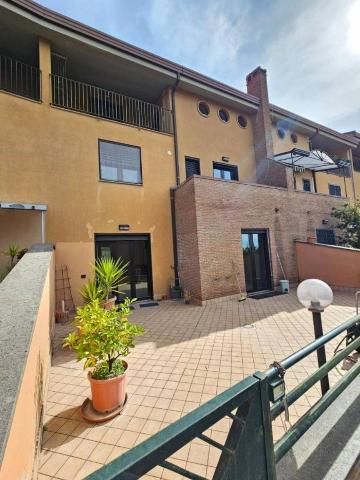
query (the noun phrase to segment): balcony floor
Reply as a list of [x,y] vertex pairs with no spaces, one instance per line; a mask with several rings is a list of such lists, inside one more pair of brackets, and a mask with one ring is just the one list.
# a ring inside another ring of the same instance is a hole
[[[129,400],[123,415],[101,425],[90,425],[81,419],[79,407],[89,393],[89,384],[81,364],[76,363],[72,352],[61,349],[61,340],[71,327],[56,325],[56,344],[49,382],[38,480],[60,479],[65,480],[81,479],[214,396],[257,370],[264,370],[275,360],[280,360],[314,339],[310,313],[301,307],[293,290],[290,294],[260,300],[248,299],[241,303],[231,300],[200,307],[169,301],[161,302],[158,307],[136,309],[131,320],[145,327],[146,331],[129,357],[128,388]],[[211,478],[219,455],[218,451],[198,439],[173,454],[172,461],[200,475]],[[337,292],[333,303],[323,315],[324,332],[331,329],[355,313],[353,293]],[[286,373],[286,384],[289,391],[316,368],[316,355],[313,354]],[[290,407],[290,420],[293,424],[321,395],[317,385]],[[206,433],[217,441],[224,442],[229,425],[228,420],[221,420]],[[142,478],[175,480],[183,477],[158,467]],[[286,429],[282,415],[273,424],[274,439],[281,437]],[[333,352],[338,340],[327,345],[328,358]],[[330,376],[330,383],[341,374],[335,370]]]

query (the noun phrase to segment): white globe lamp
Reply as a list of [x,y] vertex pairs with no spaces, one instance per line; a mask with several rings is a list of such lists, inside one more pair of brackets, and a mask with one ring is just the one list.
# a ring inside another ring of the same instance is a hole
[[[312,312],[314,330],[315,338],[317,339],[323,337],[323,331],[321,313],[328,306],[333,302],[333,293],[329,285],[322,281],[317,279],[307,279],[300,283],[297,289],[297,295],[298,299],[302,305]],[[320,367],[326,363],[326,354],[324,345],[320,345],[317,350],[318,365]],[[322,395],[323,395],[330,389],[328,375],[326,375],[320,380]]]
[[329,285],[321,280],[315,279],[307,279],[300,283],[297,289],[297,295],[298,299],[303,306],[313,311],[313,310],[322,311],[333,302],[333,293]]

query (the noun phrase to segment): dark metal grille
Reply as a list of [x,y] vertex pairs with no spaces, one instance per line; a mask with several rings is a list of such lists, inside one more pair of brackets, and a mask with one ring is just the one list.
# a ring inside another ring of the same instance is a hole
[[318,243],[330,245],[334,245],[336,244],[336,240],[335,233],[333,229],[316,229],[317,240],[317,244]]
[[25,97],[37,100],[41,100],[41,71],[36,67],[23,63],[19,61],[3,55],[0,55],[0,89],[9,92]]
[[165,133],[172,133],[172,116],[171,111],[160,106],[149,103],[108,90],[64,77],[52,74],[51,76],[52,94],[52,104],[59,107],[92,115]]
[[185,157],[186,179],[194,175],[200,175],[200,160],[195,158],[187,157]]

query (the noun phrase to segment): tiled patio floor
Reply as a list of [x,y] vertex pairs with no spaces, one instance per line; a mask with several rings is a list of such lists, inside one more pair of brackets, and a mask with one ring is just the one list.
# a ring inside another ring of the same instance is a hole
[[[275,360],[280,360],[314,339],[310,313],[301,307],[293,292],[287,295],[260,300],[249,299],[241,303],[233,300],[202,307],[167,301],[158,306],[136,310],[131,320],[144,326],[146,331],[129,358],[128,386],[129,400],[124,414],[103,425],[90,425],[81,419],[78,408],[89,393],[88,381],[81,365],[75,362],[73,353],[58,348],[55,352],[49,382],[39,480],[57,479],[68,480],[81,479],[214,396],[257,370],[264,370]],[[219,452],[198,439],[174,454],[172,461],[198,474],[211,478]],[[348,293],[338,293],[332,306],[327,309],[323,316],[324,331],[331,329],[354,313],[354,296]],[[315,354],[286,372],[286,383],[289,390],[317,367]],[[291,422],[295,422],[319,397],[320,387],[316,386],[290,408]],[[214,425],[207,434],[218,441],[224,442],[229,424],[226,419]],[[178,475],[158,467],[142,478],[180,479]],[[273,426],[274,440],[278,439],[284,432],[283,418],[277,418]],[[68,327],[57,326],[58,343]],[[328,356],[332,355],[336,342],[327,347]],[[335,371],[330,377],[330,382],[339,374]]]

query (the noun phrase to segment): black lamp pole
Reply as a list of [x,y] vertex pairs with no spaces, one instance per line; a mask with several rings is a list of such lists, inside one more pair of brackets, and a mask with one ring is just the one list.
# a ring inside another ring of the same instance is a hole
[[[308,310],[312,312],[315,337],[317,339],[323,336],[323,331],[321,314],[324,310],[321,307],[319,302],[311,302],[311,306]],[[317,349],[318,366],[320,367],[326,363],[326,357],[325,346],[323,345]],[[320,381],[322,394],[323,395],[328,391],[330,387],[327,373]]]

